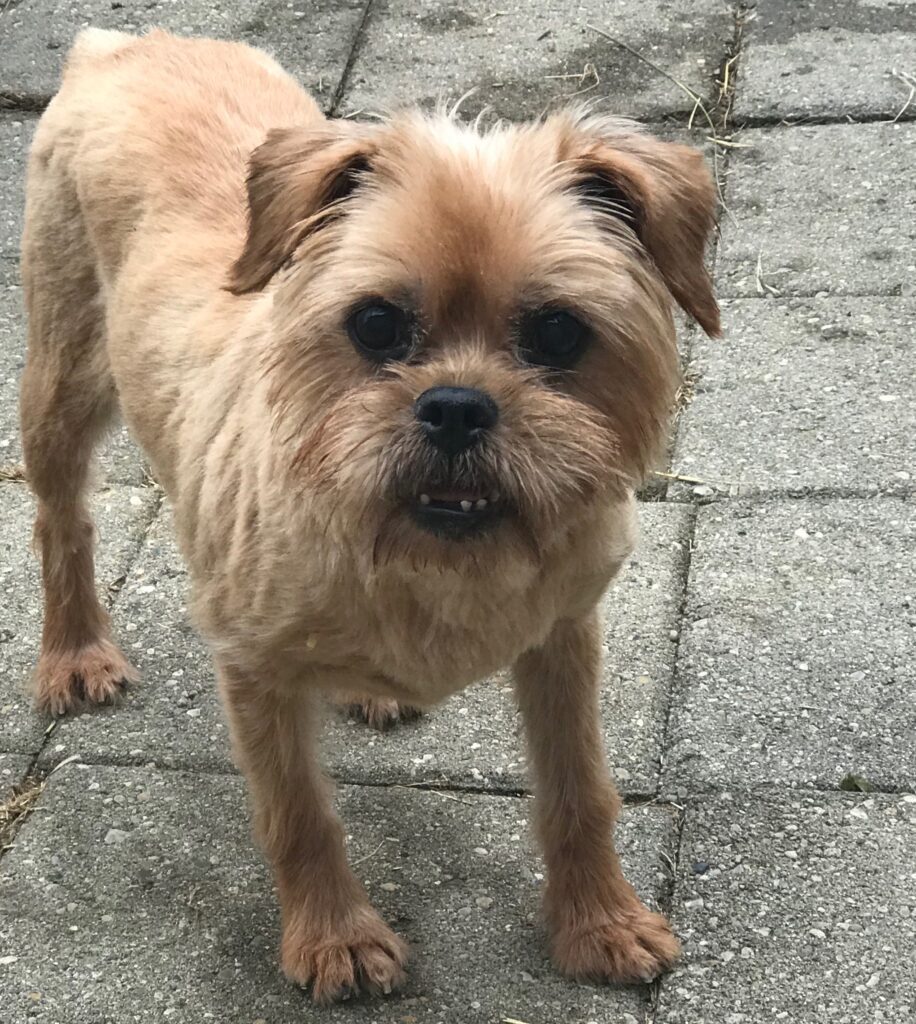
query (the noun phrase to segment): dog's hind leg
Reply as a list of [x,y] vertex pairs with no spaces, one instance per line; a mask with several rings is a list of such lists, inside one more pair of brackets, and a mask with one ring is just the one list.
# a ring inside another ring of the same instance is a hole
[[94,575],[94,528],[85,496],[94,445],[110,422],[116,409],[116,394],[105,348],[105,315],[92,249],[81,218],[77,196],[71,182],[33,155],[23,249],[23,281],[28,320],[28,351],[21,391],[21,422],[27,480],[38,500],[35,535],[41,558],[44,595],[44,621],[40,656],[33,680],[37,707],[58,715],[86,703],[110,702],[137,675],[111,638],[108,617],[96,593]]
[[419,717],[423,713],[419,708],[400,703],[394,699],[365,694],[354,693],[338,697],[336,701],[345,711],[350,718],[363,723],[378,731],[385,731],[399,723],[411,721]]

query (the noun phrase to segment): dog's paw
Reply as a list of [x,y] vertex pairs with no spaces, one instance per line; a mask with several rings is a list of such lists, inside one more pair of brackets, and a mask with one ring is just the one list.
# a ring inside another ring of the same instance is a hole
[[664,917],[649,910],[638,901],[633,901],[620,910],[561,927],[554,932],[552,948],[554,962],[563,973],[582,981],[649,982],[674,965],[680,951],[680,944]]
[[118,700],[127,684],[138,682],[139,675],[117,646],[109,640],[101,640],[72,651],[42,653],[35,671],[33,683],[35,705],[41,711],[57,716],[77,710],[87,705],[112,703]]
[[367,696],[350,697],[345,703],[346,711],[351,718],[364,723],[377,730],[383,731],[400,722],[415,719],[421,714],[420,710],[412,706],[400,704],[392,699]]
[[406,979],[407,945],[371,910],[361,915],[340,934],[311,935],[292,924],[285,929],[281,951],[281,961],[284,972],[290,980],[304,987],[310,985],[313,1001],[320,1004],[331,1003],[361,992],[388,994],[400,987]]

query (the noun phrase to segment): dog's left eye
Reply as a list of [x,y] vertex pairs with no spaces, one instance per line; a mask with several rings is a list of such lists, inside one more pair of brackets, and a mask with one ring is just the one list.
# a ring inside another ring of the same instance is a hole
[[348,318],[347,327],[351,339],[359,350],[369,358],[380,361],[403,358],[410,350],[409,321],[404,311],[389,303],[379,300],[360,307]]
[[573,365],[584,349],[589,337],[588,327],[568,311],[557,309],[547,309],[531,314],[524,319],[521,325],[520,347],[523,358],[529,363],[546,367],[565,368]]

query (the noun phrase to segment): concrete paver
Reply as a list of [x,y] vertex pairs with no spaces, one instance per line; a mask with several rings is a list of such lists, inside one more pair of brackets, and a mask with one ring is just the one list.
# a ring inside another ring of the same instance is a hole
[[916,529],[916,504],[912,500],[866,499],[716,503],[699,509],[672,707],[667,787],[683,794],[715,787],[810,786],[835,789],[849,773],[861,776],[881,790],[916,788],[916,664],[913,653]]
[[670,114],[690,113],[694,103],[673,83],[626,50],[601,37],[589,25],[612,34],[703,96],[711,97],[717,60],[733,35],[733,19],[726,6],[713,0],[624,1],[609,5],[601,0],[551,0],[535,4],[514,0],[494,6],[484,0],[464,0],[459,4],[444,4],[431,0],[384,0],[374,5],[346,92],[346,109],[386,109],[419,102],[430,106],[440,99],[456,100],[473,87],[475,91],[462,107],[472,114],[489,105],[497,116],[529,118],[556,102],[597,101],[612,113],[656,120]]
[[[44,753],[47,764],[76,752],[86,759],[132,763],[152,761],[170,767],[230,770],[227,735],[214,685],[210,657],[187,621],[185,572],[166,520],[156,522],[118,601],[114,621],[119,638],[144,680],[129,692],[122,705],[62,722]],[[624,791],[639,793],[655,791],[675,648],[672,638],[682,594],[691,512],[687,506],[653,504],[642,506],[643,537],[638,553],[607,599],[606,672],[602,703],[609,757]],[[478,788],[521,789],[527,784],[509,679],[504,677],[471,687],[413,723],[404,723],[383,734],[346,720],[338,710],[328,711],[324,762],[334,775],[351,782],[444,782]]]
[[0,94],[10,102],[24,104],[46,101],[56,90],[63,59],[77,32],[87,26],[139,33],[153,26],[183,34],[227,38],[261,47],[274,55],[327,105],[333,97],[365,10],[365,0],[333,0],[285,2],[278,0],[237,0],[231,4],[220,4],[210,0],[129,0],[113,3],[108,0],[78,0],[61,6],[53,0],[20,0],[0,17],[0,51],[5,55],[0,73]]
[[[907,381],[912,374],[912,339],[916,326],[916,299],[887,296],[876,302],[855,298],[795,298],[731,300],[723,303],[725,339],[708,339],[698,333],[693,342],[689,367],[693,397],[681,418],[672,469],[675,474],[705,481],[699,488],[735,494],[874,488],[883,492],[911,487],[916,475],[916,410]],[[668,496],[691,494],[697,485],[673,484]]]
[[[529,846],[527,800],[365,787],[341,788],[339,804],[350,837],[350,858],[380,911],[412,944],[410,980],[404,995],[318,1010],[280,976],[276,963],[277,913],[268,874],[248,835],[248,817],[240,778],[70,764],[52,777],[38,806],[0,866],[0,956],[15,956],[41,943],[41,957],[23,955],[0,968],[0,1005],[37,1024],[89,1024],[98,1020],[152,1022],[167,1020],[288,1022],[334,1020],[368,1022],[477,1022],[503,1019],[615,1022],[643,1018],[649,1004],[646,988],[600,989],[563,980],[550,966],[539,920],[540,863]],[[662,854],[673,850],[673,816],[666,808],[644,806],[625,810],[617,833],[624,863],[637,889],[650,901],[665,888]]]
[[839,125],[751,130],[740,133],[736,141],[749,148],[735,149],[729,168],[726,197],[732,216],[723,218],[717,275],[720,293],[727,296],[843,294],[913,296],[916,292],[916,195],[912,168],[916,162],[916,123],[897,124]]
[[18,259],[23,223],[25,187],[24,180],[28,148],[37,122],[37,116],[20,113],[5,113],[0,110],[0,267]]
[[0,804],[11,788],[23,778],[30,764],[30,758],[23,755],[0,753]]
[[[49,722],[34,713],[26,686],[37,657],[41,628],[41,598],[39,562],[31,547],[34,508],[33,499],[23,484],[6,483],[0,485],[0,591],[3,597],[0,627],[0,750],[33,753],[38,751]],[[100,593],[107,602],[127,572],[158,499],[153,488],[117,487],[94,494],[92,507],[101,542],[97,557],[97,580]]]
[[750,6],[754,16],[746,21],[740,71],[741,83],[733,110],[738,121],[813,118],[888,119],[903,111],[910,87],[895,72],[914,74],[913,56],[916,51],[916,5],[910,0],[806,0],[759,0]]
[[739,794],[725,794],[688,807],[681,848],[681,869],[676,894],[675,923],[685,947],[684,962],[663,985],[656,1024],[772,1024],[779,1021],[854,1024],[909,1021],[916,1010],[916,927],[916,796],[773,792],[749,802]]

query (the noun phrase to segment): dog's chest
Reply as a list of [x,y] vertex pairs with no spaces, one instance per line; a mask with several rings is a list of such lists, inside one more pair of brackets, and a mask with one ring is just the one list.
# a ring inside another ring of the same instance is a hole
[[377,602],[371,628],[365,636],[365,650],[380,672],[408,687],[424,700],[438,701],[469,684],[511,664],[523,651],[544,640],[557,616],[554,595],[546,588],[533,587],[518,591],[487,584],[444,587],[417,581],[412,587],[393,591]]

